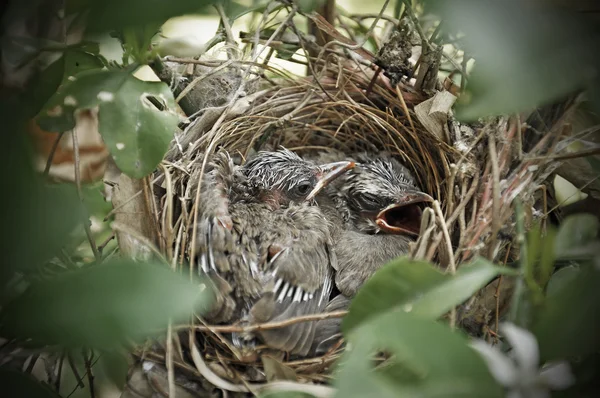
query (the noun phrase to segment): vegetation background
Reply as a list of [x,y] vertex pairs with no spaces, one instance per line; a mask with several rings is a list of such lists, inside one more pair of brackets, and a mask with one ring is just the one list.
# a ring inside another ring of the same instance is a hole
[[[165,338],[168,325],[182,323],[211,303],[209,294],[201,288],[203,282],[171,270],[159,254],[147,262],[138,262],[119,256],[114,224],[110,177],[121,173],[143,180],[159,166],[178,127],[187,125],[169,85],[156,77],[156,63],[167,56],[227,60],[229,33],[240,46],[244,32],[254,33],[261,15],[273,15],[271,31],[263,30],[267,38],[292,10],[299,10],[294,22],[310,35],[307,15],[324,9],[323,1],[179,0],[167,2],[148,0],[35,0],[25,4],[15,0],[2,7],[2,100],[3,142],[0,151],[3,177],[0,294],[0,389],[10,396],[45,397],[107,397],[120,395],[130,364],[129,350],[151,337]],[[335,5],[365,48],[376,53],[392,22],[411,15],[424,32],[441,31],[439,43],[446,55],[439,75],[464,91],[455,109],[456,118],[476,125],[502,115],[518,115],[578,98],[578,106],[557,154],[563,164],[552,176],[556,210],[568,216],[539,226],[526,224],[519,198],[513,203],[521,256],[508,266],[478,258],[460,268],[455,275],[442,274],[432,263],[422,263],[418,269],[410,259],[400,259],[387,266],[362,289],[344,322],[344,334],[352,347],[340,361],[330,389],[312,391],[316,395],[336,394],[340,397],[389,396],[547,396],[552,390],[552,396],[597,396],[600,340],[600,257],[598,241],[599,155],[598,113],[600,109],[599,8],[594,1],[379,1],[338,0],[324,5]],[[479,355],[467,337],[438,319],[499,276],[515,278],[518,287],[499,346],[504,354]],[[299,77],[308,74],[306,66],[293,60],[305,55],[299,45],[282,42],[269,64]],[[380,349],[389,352],[396,361],[374,369],[370,357]],[[313,395],[295,392],[259,392],[265,396]],[[399,281],[412,280],[410,289],[399,294]],[[139,106],[146,97],[155,107]],[[548,369],[561,370],[548,379]],[[69,139],[68,147],[57,145]]]

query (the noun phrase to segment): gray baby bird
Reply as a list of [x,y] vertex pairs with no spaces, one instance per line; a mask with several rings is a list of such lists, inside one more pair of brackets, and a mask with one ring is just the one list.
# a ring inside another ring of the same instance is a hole
[[[337,267],[331,248],[330,224],[314,200],[317,194],[330,183],[355,165],[352,161],[341,161],[319,165],[304,160],[293,152],[283,149],[275,152],[260,152],[243,166],[235,166],[229,156],[223,152],[216,155],[210,171],[204,177],[199,212],[200,220],[197,233],[200,252],[199,263],[203,273],[208,274],[216,289],[216,302],[207,319],[212,322],[238,322],[243,325],[283,320],[306,314],[322,312],[330,296],[332,285],[331,269]],[[297,323],[284,328],[258,331],[258,336],[267,346],[299,355],[307,355],[314,338],[316,322]],[[253,334],[233,335],[234,343],[246,346],[254,341],[257,336]]]

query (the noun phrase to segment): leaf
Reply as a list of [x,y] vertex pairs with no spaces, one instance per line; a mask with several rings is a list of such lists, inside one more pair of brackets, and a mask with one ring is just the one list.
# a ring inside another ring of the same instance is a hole
[[[84,219],[84,210],[77,196],[75,186],[66,184],[46,185],[32,171],[27,149],[22,142],[16,142],[10,147],[13,153],[2,158],[3,170],[7,170],[5,182],[10,189],[10,194],[4,196],[2,206],[2,235],[0,239],[0,249],[3,259],[0,269],[0,282],[4,282],[15,271],[27,273],[33,270],[56,255],[60,248],[68,242],[71,233]],[[18,141],[24,135],[18,135],[13,138]]]
[[170,18],[186,14],[192,14],[200,12],[204,10],[206,6],[210,5],[215,0],[173,0],[169,1],[155,0],[87,0],[91,15],[95,16],[89,20],[88,30],[95,32],[103,32],[111,30],[116,30],[128,27],[137,27],[148,24],[155,23],[161,24]]
[[96,183],[88,184],[82,186],[82,191],[84,199],[84,203],[87,210],[89,214],[95,215],[102,218],[111,211],[113,207],[111,203],[107,201],[103,193],[104,187],[104,183],[100,181]]
[[152,172],[162,159],[168,148],[177,126],[178,118],[174,113],[159,111],[149,100],[155,99],[168,109],[175,109],[175,104],[173,96],[167,85],[161,82],[143,82],[132,76],[115,96],[113,101],[103,103],[100,108],[99,119],[99,130],[119,169],[131,177],[140,178]]
[[3,308],[0,314],[0,332],[7,337],[13,336],[44,344],[59,344],[69,347],[85,346],[90,348],[111,349],[129,340],[140,341],[165,329],[169,320],[175,322],[186,321],[194,309],[201,310],[208,305],[209,291],[204,284],[195,284],[164,266],[160,265],[136,263],[123,260],[86,267],[75,271],[66,272],[51,279],[32,284],[26,292]]
[[297,377],[295,371],[289,367],[283,364],[278,360],[270,356],[266,355],[262,355],[261,360],[263,364],[265,374],[268,381],[281,380],[286,380],[297,381]]
[[569,257],[574,252],[596,241],[598,235],[599,223],[597,218],[590,214],[581,213],[572,215],[564,219],[558,231],[555,241],[554,249],[555,255],[559,258]]
[[14,397],[41,398],[62,398],[57,393],[47,386],[34,379],[34,377],[26,373],[3,367],[0,370],[0,385],[2,386],[3,396]]
[[91,52],[78,49],[77,48],[66,51],[64,55],[65,61],[64,80],[67,80],[70,76],[74,76],[84,71],[103,68],[103,63],[101,59],[98,55]]
[[511,0],[502,1],[482,0],[476,2],[465,0],[428,0],[435,12],[439,14],[444,22],[444,31],[453,36],[464,34],[464,50],[475,58],[476,62],[467,84],[469,102],[457,107],[457,117],[467,121],[486,116],[519,112],[552,102],[564,95],[589,86],[595,75],[599,64],[597,54],[589,49],[596,48],[599,35],[597,27],[581,15],[552,5]]
[[[144,82],[134,77],[130,69],[115,71],[94,70],[81,73],[55,97],[48,107],[48,111],[37,119],[42,128],[48,131],[64,131],[72,129],[75,124],[73,112],[78,109],[88,109],[99,106],[99,130],[119,169],[133,178],[141,178],[154,170],[167,150],[177,125],[178,118],[170,109],[176,108],[173,95],[163,82]],[[163,110],[157,108],[154,103],[158,103]]]
[[546,286],[550,279],[553,271],[555,267],[555,255],[554,250],[551,249],[555,247],[556,241],[556,236],[557,232],[555,228],[551,227],[547,227],[546,235],[543,239],[543,250],[541,252],[538,270],[538,279],[539,283],[542,287]]
[[579,275],[581,271],[579,267],[571,266],[567,266],[560,269],[554,273],[550,279],[548,284],[546,288],[546,293],[548,296],[552,296],[569,284]]
[[33,117],[41,110],[46,102],[55,94],[63,80],[63,76],[65,68],[65,57],[61,57],[36,74],[28,84],[28,89],[26,93],[28,98],[26,99],[31,110],[28,116]]
[[116,387],[121,388],[125,385],[126,380],[129,368],[129,362],[126,356],[116,350],[114,351],[106,351],[101,353],[99,360],[103,370],[109,379]]
[[377,315],[393,309],[401,309],[407,312],[411,312],[427,318],[438,318],[455,306],[463,302],[498,275],[503,274],[515,274],[511,269],[495,266],[483,259],[477,259],[469,265],[463,265],[455,275],[444,274],[427,262],[410,260],[406,258],[400,258],[383,267],[370,278],[360,290],[351,303],[348,315],[343,319],[342,328],[344,335],[360,324]]
[[232,22],[245,15],[249,13],[256,12],[263,12],[268,4],[268,1],[253,1],[251,6],[243,5],[235,1],[229,0],[224,2],[224,10],[226,15],[229,19],[231,23]]
[[532,329],[539,342],[541,356],[545,360],[563,359],[591,353],[600,349],[600,319],[598,315],[600,311],[600,271],[591,264],[583,265],[577,275],[571,278],[570,282],[566,283],[550,292],[538,313]]
[[[482,360],[467,344],[468,340],[461,334],[454,332],[445,325],[404,312],[391,311],[375,317],[356,328],[348,335],[349,347],[341,360],[337,378],[334,383],[338,390],[336,397],[352,398],[369,396],[378,397],[430,397],[434,396],[447,397],[502,397],[502,390],[493,379]],[[382,351],[390,354],[393,361],[419,377],[412,382],[386,376],[385,372],[373,371],[372,353]]]

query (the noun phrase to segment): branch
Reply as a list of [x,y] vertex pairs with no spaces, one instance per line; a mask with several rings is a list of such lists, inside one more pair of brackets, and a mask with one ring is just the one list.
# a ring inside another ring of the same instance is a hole
[[[319,314],[308,315],[296,317],[280,321],[244,326],[227,325],[203,326],[198,325],[190,327],[195,330],[200,331],[220,332],[229,333],[248,333],[258,331],[282,328],[288,326],[298,323],[304,322],[315,321],[333,318],[340,318],[346,315],[348,311],[343,310]],[[189,324],[175,328],[181,330],[190,328]]]

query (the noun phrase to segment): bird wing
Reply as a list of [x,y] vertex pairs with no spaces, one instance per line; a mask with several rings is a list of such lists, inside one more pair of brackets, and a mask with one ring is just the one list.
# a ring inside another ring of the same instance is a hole
[[[275,322],[321,312],[327,303],[333,284],[331,269],[336,260],[331,247],[328,225],[317,206],[299,205],[273,214],[272,221],[275,228],[265,233],[263,240],[269,243],[267,261],[265,265],[265,272],[273,276],[273,289],[263,296],[252,308],[251,314],[255,320]],[[300,322],[278,329],[262,330],[259,335],[269,346],[300,355],[307,355],[314,338],[316,323],[312,322]]]

